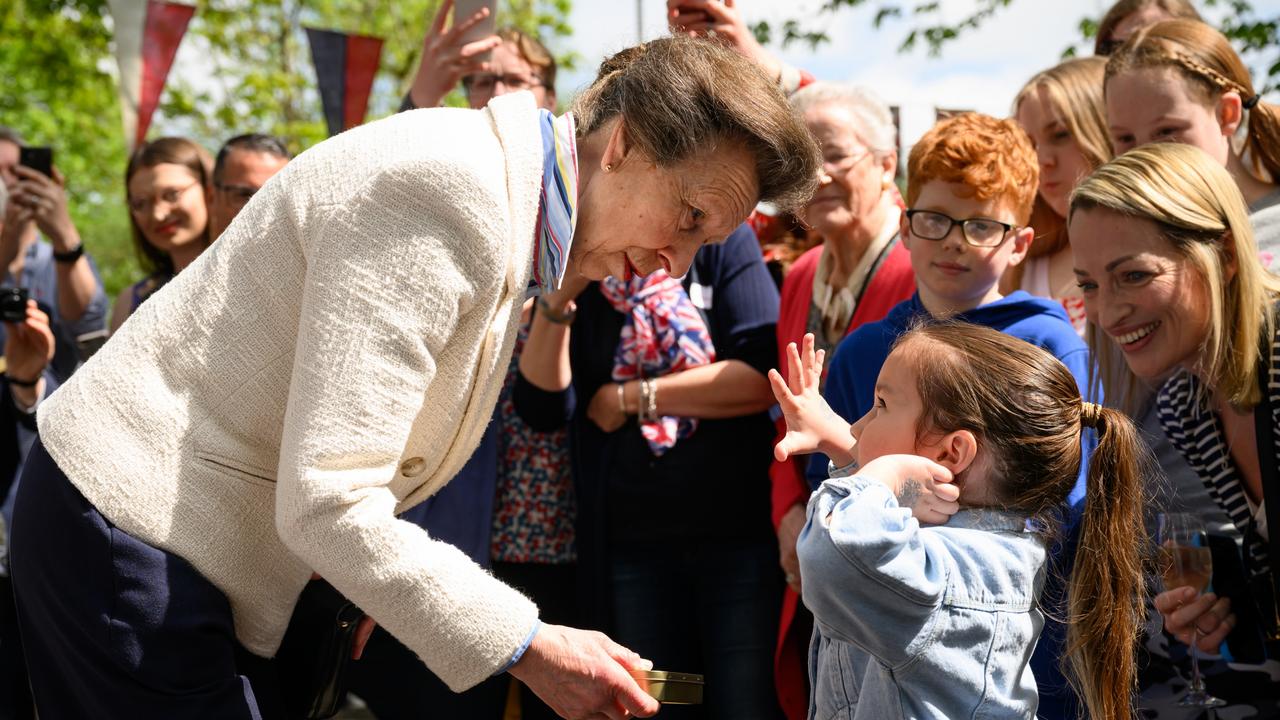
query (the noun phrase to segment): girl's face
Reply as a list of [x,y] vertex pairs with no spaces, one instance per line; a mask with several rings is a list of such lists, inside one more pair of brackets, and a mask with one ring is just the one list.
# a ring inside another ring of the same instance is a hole
[[1149,219],[1130,217],[1104,209],[1078,210],[1072,217],[1069,228],[1076,275],[1082,291],[1088,319],[1114,341],[1121,350],[1132,373],[1148,381],[1158,381],[1179,368],[1196,369],[1211,322],[1208,285],[1195,264],[1180,254]]
[[165,252],[171,252],[176,248],[202,241],[208,221],[207,196],[199,177],[182,164],[163,163],[150,167],[143,167],[134,172],[127,185],[127,197],[131,214],[148,243]]
[[925,455],[918,440],[918,429],[923,409],[923,403],[918,390],[918,380],[914,362],[905,361],[906,354],[912,351],[911,344],[894,349],[882,367],[874,391],[873,408],[851,426],[851,433],[856,442],[855,449],[858,464],[863,467],[878,457],[894,454]]
[[916,339],[899,345],[889,356],[882,367],[877,381],[872,409],[850,427],[855,443],[854,449],[858,466],[864,466],[883,455],[906,454],[921,456],[944,465],[956,475],[956,485],[961,488],[961,503],[983,503],[987,498],[986,475],[975,458],[977,450],[974,434],[967,431],[944,433],[919,431],[924,404],[919,392],[918,378],[915,368],[919,366],[915,356],[923,340]]
[[1046,88],[1040,85],[1035,93],[1028,95],[1017,107],[1016,120],[1030,137],[1036,149],[1040,168],[1039,194],[1057,215],[1066,218],[1069,195],[1081,178],[1089,172],[1090,168],[1076,141],[1050,99]]
[[1108,125],[1115,152],[1119,155],[1135,147],[1153,142],[1177,142],[1199,147],[1226,168],[1231,153],[1230,140],[1238,125],[1238,120],[1227,121],[1223,102],[1210,103],[1173,67],[1149,67],[1129,70],[1113,77],[1107,82],[1105,91]]

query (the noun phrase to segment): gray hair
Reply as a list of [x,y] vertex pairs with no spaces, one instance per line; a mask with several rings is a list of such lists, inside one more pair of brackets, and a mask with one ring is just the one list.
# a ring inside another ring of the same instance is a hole
[[0,141],[6,141],[21,147],[25,146],[25,142],[21,134],[16,130],[10,127],[4,125],[0,125]]
[[790,102],[796,113],[802,115],[811,109],[824,104],[837,104],[848,110],[856,120],[855,132],[867,147],[881,156],[897,150],[897,133],[889,107],[872,91],[865,87],[833,82],[819,81],[806,86],[791,96]]
[[820,159],[818,146],[771,79],[756,64],[719,43],[672,35],[621,51],[603,61],[595,82],[578,96],[573,106],[579,138],[594,133],[615,117],[621,117],[629,141],[658,166],[669,167],[694,158],[723,141],[741,142],[754,158],[759,191],[757,200],[772,203],[787,211],[806,203],[816,188]]

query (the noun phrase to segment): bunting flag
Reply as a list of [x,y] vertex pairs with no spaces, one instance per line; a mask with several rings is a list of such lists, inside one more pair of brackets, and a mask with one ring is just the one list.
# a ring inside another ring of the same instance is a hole
[[195,10],[194,0],[108,0],[113,22],[116,54],[120,74],[118,85],[126,144],[131,150],[143,142],[179,46]]
[[331,136],[357,126],[363,123],[373,82],[378,68],[383,42],[381,38],[349,34],[307,27],[306,30],[316,71],[326,122]]

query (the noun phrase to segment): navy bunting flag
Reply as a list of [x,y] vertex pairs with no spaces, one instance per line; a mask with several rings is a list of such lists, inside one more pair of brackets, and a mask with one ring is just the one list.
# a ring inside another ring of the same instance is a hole
[[349,34],[306,27],[328,130],[332,136],[363,123],[373,82],[378,68],[383,41],[381,38]]

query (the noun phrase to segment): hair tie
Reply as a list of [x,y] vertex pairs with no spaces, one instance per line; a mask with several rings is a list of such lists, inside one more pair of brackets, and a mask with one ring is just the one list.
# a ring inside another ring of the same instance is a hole
[[1260,99],[1260,95],[1256,94],[1250,98],[1242,103],[1243,108],[1247,110],[1251,110],[1255,108],[1259,103]]
[[1097,428],[1100,423],[1103,407],[1092,402],[1082,401],[1081,408],[1081,423],[1084,427]]

